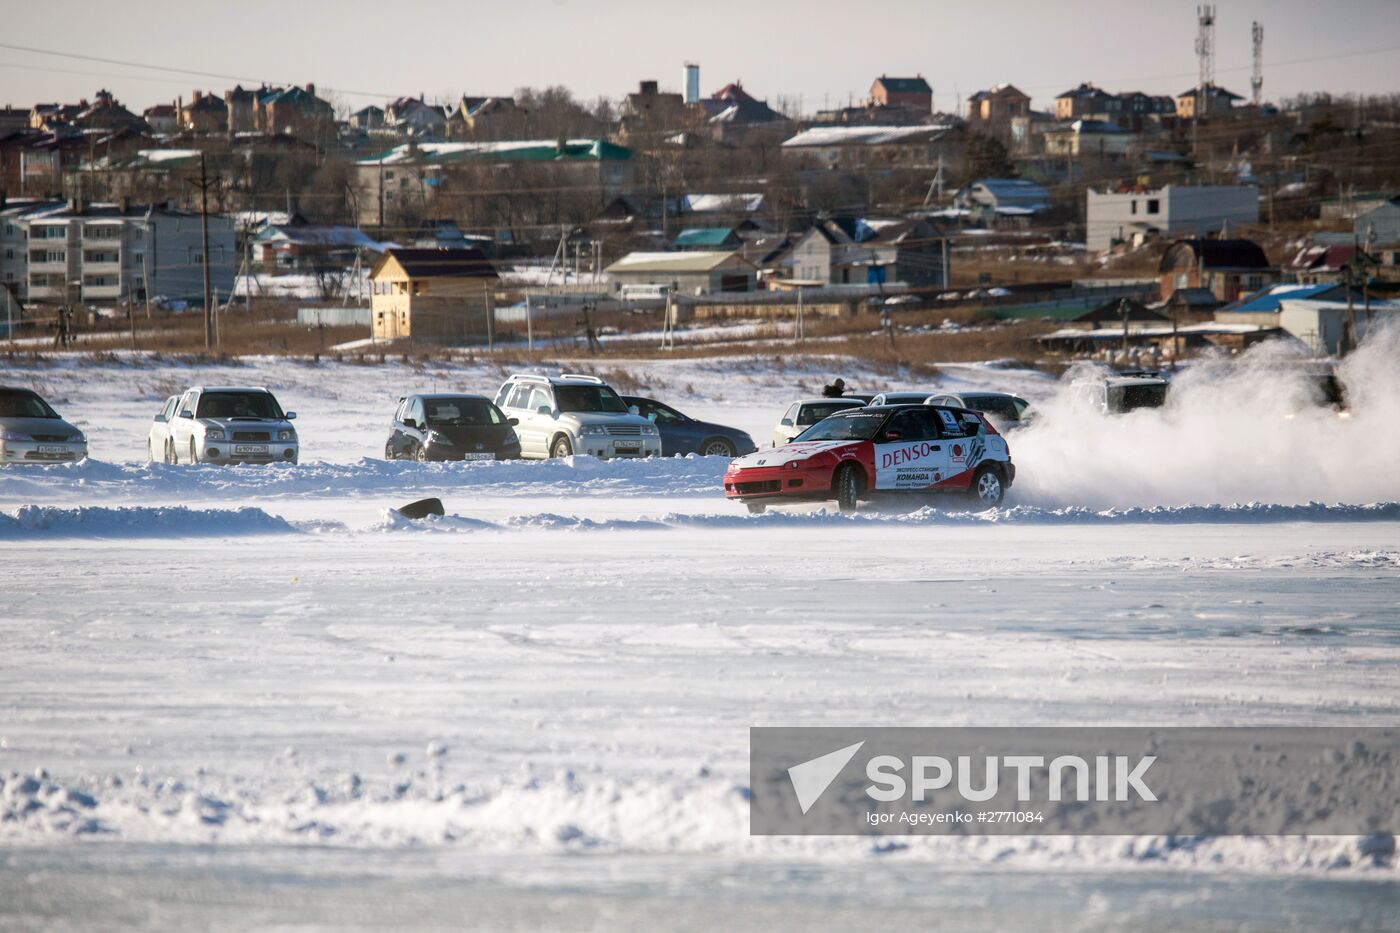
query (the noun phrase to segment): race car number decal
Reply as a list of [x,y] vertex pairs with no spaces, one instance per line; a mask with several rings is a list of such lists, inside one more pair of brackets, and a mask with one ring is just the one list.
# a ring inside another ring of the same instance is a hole
[[946,468],[944,445],[927,440],[874,445],[874,453],[876,478],[875,489],[916,489],[929,487],[941,481]]

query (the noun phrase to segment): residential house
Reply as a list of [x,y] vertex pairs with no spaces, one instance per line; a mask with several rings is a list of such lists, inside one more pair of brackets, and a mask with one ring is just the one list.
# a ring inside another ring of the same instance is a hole
[[1072,319],[1071,323],[1096,329],[1109,329],[1121,332],[1126,328],[1130,332],[1136,329],[1160,326],[1170,322],[1167,317],[1133,298],[1123,297],[1112,299]]
[[704,116],[705,124],[712,138],[719,142],[736,145],[751,144],[760,135],[775,143],[790,134],[794,123],[787,116],[769,107],[766,101],[757,100],[745,91],[740,82],[735,81],[722,88],[711,97],[701,101],[697,105]]
[[642,134],[671,133],[684,128],[691,122],[683,97],[680,93],[660,92],[657,80],[640,81],[638,91],[628,94],[620,107],[620,129],[624,139]]
[[954,196],[954,203],[959,209],[967,211],[970,220],[989,226],[1008,221],[1026,223],[1036,215],[1050,210],[1051,200],[1049,192],[1037,183],[1022,179],[1003,179],[981,178],[961,188]]
[[216,95],[198,90],[193,90],[191,100],[186,104],[181,102],[179,122],[181,129],[198,134],[222,134],[228,132],[229,120],[228,108],[224,100]]
[[143,118],[133,113],[117,101],[109,91],[104,89],[98,91],[93,103],[74,116],[70,124],[74,129],[90,132],[96,131],[111,132],[129,131],[141,133],[149,129]]
[[1128,155],[1138,149],[1140,138],[1138,134],[1115,123],[1104,120],[1081,118],[1067,125],[1060,126],[1043,134],[1045,154],[1053,156],[1078,158],[1091,155],[1107,159],[1118,159]]
[[494,288],[500,279],[494,267],[480,251],[471,248],[449,249],[386,249],[370,273],[372,332],[375,339],[389,341],[405,339],[415,342],[449,344],[494,337]]
[[225,93],[225,102],[227,110],[227,132],[234,134],[254,132],[257,128],[257,117],[255,111],[255,106],[260,93],[270,93],[270,89],[265,85],[258,91],[243,88],[240,83],[233,88]]
[[1379,245],[1386,246],[1400,243],[1400,194],[1386,200],[1357,215],[1354,222],[1354,231],[1360,242],[1368,247]]
[[435,105],[428,105],[421,96],[419,98],[401,97],[388,104],[384,111],[384,125],[402,136],[436,139],[444,136],[447,120],[442,108]]
[[30,114],[29,110],[6,105],[0,108],[0,137],[10,133],[30,128],[29,121]]
[[[143,301],[147,294],[169,300],[202,304],[204,256],[200,215],[163,206],[122,203],[85,205],[63,201],[55,206],[5,217],[4,224],[19,227],[25,236],[24,297],[30,303],[116,304],[124,300]],[[209,268],[212,288],[227,296],[233,288],[235,271],[235,240],[233,218],[215,214],[209,217]],[[0,273],[2,281],[10,268]]]
[[948,170],[955,171],[952,161],[961,161],[963,150],[961,134],[948,125],[921,125],[917,126],[832,126],[812,127],[799,132],[782,143],[782,151],[786,154],[819,164],[824,167],[857,168],[899,165],[926,168],[937,165],[941,156],[949,163]]
[[369,253],[383,253],[384,246],[353,227],[303,224],[295,225],[279,225],[269,224],[263,226],[252,238],[253,261],[268,269],[320,272],[333,269],[343,269],[352,265],[357,255]]
[[713,227],[711,228],[690,228],[682,230],[673,240],[672,245],[675,250],[737,250],[743,242],[733,228],[725,227]]
[[163,135],[177,132],[179,127],[179,115],[174,104],[162,104],[149,107],[144,110],[142,116],[146,123],[154,133]]
[[1355,244],[1332,244],[1311,243],[1298,249],[1283,266],[1283,273],[1294,281],[1303,284],[1321,284],[1346,282],[1350,277],[1360,281],[1380,264],[1378,260]]
[[384,128],[385,120],[385,111],[381,108],[374,105],[368,105],[353,113],[349,118],[349,124],[352,128],[365,132],[374,132]]
[[989,89],[978,91],[969,98],[966,119],[969,124],[997,127],[1008,126],[1013,118],[1028,116],[1031,98],[1010,84],[998,84]]
[[265,88],[254,94],[253,107],[254,124],[257,131],[268,134],[289,133],[295,135],[313,134],[333,125],[334,111],[330,104],[315,95],[315,84],[308,83],[305,87]]
[[872,85],[869,96],[869,106],[877,108],[893,107],[904,108],[926,115],[932,113],[932,89],[922,75],[912,77],[892,77],[882,74]]
[[1242,97],[1214,84],[1208,84],[1187,90],[1176,96],[1176,115],[1183,119],[1194,119],[1197,115],[1204,116],[1230,111]]
[[934,227],[925,220],[853,218],[820,221],[797,238],[789,249],[789,262],[793,283],[828,284],[880,284],[900,282],[916,285],[946,285],[942,238]]
[[1056,96],[1054,116],[1059,121],[1071,121],[1088,115],[1108,112],[1109,102],[1114,96],[1088,82],[1084,82],[1077,86]]
[[792,240],[788,234],[766,234],[745,238],[739,248],[740,255],[756,267],[758,287],[763,289],[770,280],[780,278],[789,266],[788,259]]
[[88,108],[89,102],[84,98],[77,104],[38,103],[31,108],[29,128],[49,133],[55,133],[69,128],[77,115]]
[[1086,243],[1089,250],[1098,251],[1110,248],[1114,243],[1142,240],[1149,237],[1203,236],[1232,224],[1249,224],[1258,222],[1258,188],[1251,186],[1193,186],[1167,185],[1157,189],[1123,186],[1102,192],[1091,189],[1087,192]]
[[517,106],[514,98],[489,96],[485,97],[463,95],[446,118],[446,136],[451,139],[467,139],[488,134],[493,129],[504,129],[519,124],[526,112]]
[[631,150],[600,139],[576,139],[568,140],[541,140],[408,143],[355,162],[359,222],[366,226],[381,226],[403,203],[430,205],[444,182],[456,169],[476,166],[528,164],[552,166],[565,174],[575,191],[581,195],[592,189],[596,195],[599,208],[615,198],[631,185],[633,167]]
[[710,295],[729,292],[750,292],[756,289],[757,268],[735,249],[685,252],[632,252],[617,261],[605,269],[612,290],[620,295],[627,286],[643,286],[669,288],[679,295]]
[[1162,298],[1167,299],[1180,289],[1206,288],[1222,302],[1229,303],[1277,281],[1279,271],[1272,266],[1261,247],[1249,239],[1189,239],[1175,242],[1166,250],[1159,264]]

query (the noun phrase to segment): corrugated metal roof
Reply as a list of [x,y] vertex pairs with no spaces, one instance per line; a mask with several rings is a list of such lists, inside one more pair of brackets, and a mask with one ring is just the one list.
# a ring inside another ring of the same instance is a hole
[[849,126],[815,127],[800,132],[782,143],[783,148],[820,147],[850,145],[876,145],[933,141],[947,132],[951,127],[944,125],[916,125],[912,126]]
[[668,272],[675,273],[700,273],[709,272],[731,260],[737,258],[736,251],[727,250],[723,251],[661,252],[634,252],[623,257],[604,270],[609,273]]
[[714,228],[691,228],[683,230],[675,238],[673,242],[677,246],[723,246],[734,237],[733,229],[725,227],[716,227]]

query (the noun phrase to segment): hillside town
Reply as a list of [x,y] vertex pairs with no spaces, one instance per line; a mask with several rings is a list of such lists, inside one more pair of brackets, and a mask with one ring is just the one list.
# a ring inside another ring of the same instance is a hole
[[[1267,102],[1258,68],[1244,95],[1209,76],[1171,97],[1085,81],[1038,100],[1008,81],[969,94],[955,113],[936,111],[932,86],[921,74],[873,75],[866,98],[814,110],[728,77],[708,82],[697,63],[677,63],[680,91],[648,78],[617,100],[578,101],[566,87],[489,89],[447,100],[417,94],[359,107],[317,85],[195,88],[168,101],[122,101],[103,88],[76,102],[11,103],[0,110],[0,336],[39,343],[121,331],[152,344],[207,307],[205,338],[211,348],[222,339],[216,320],[263,305],[268,325],[316,322],[382,347],[491,344],[544,337],[585,339],[578,314],[663,309],[667,327],[700,318],[878,320],[893,336],[906,321],[1019,322],[1027,347],[1072,355],[1139,348],[1157,362],[1205,346],[1241,347],[1286,332],[1320,354],[1344,352],[1400,289],[1400,99],[1335,98],[1323,93]],[[442,264],[391,261],[424,249],[441,252]]]

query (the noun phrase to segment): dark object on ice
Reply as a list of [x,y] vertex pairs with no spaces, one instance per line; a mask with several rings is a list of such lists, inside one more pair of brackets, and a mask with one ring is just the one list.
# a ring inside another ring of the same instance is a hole
[[445,514],[442,501],[437,497],[418,500],[401,507],[397,511],[406,518],[413,520],[421,519],[431,515],[441,516]]
[[823,387],[822,396],[828,398],[839,398],[843,396],[846,387],[843,379],[838,377],[830,384]]

